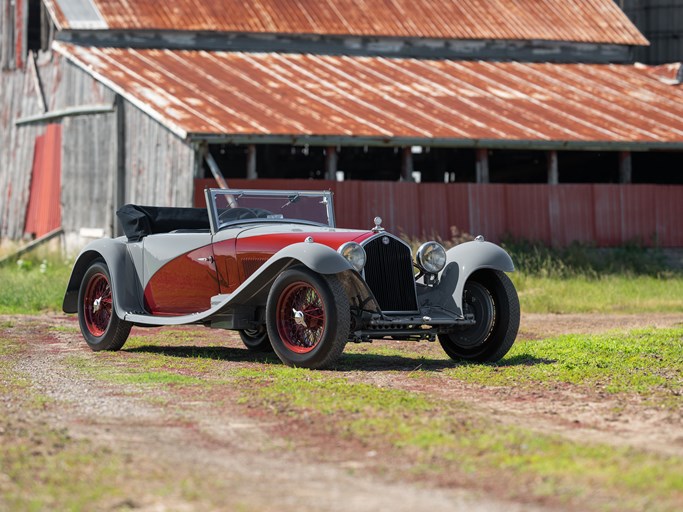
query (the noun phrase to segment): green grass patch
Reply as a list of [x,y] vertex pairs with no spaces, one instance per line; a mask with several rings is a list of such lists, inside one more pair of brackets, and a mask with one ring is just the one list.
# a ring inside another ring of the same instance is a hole
[[131,364],[131,361],[123,361],[107,356],[95,358],[90,358],[78,355],[66,357],[64,362],[70,367],[75,368],[96,379],[117,384],[132,385],[180,385],[184,386],[199,385],[205,383],[201,378],[176,372],[165,368],[169,365],[152,365],[157,370],[149,370],[145,361],[137,361],[138,364]]
[[519,272],[510,274],[519,295],[522,311],[528,313],[627,313],[638,314],[667,312],[672,313],[683,312],[683,277],[662,278],[650,276],[607,275],[596,278],[580,276],[566,278],[546,277]]
[[683,329],[644,329],[623,333],[617,332],[595,335],[566,335],[538,341],[517,341],[506,357],[500,363],[489,365],[460,365],[443,371],[446,376],[473,383],[497,386],[532,386],[565,383],[602,390],[611,393],[623,393],[640,394],[651,402],[665,404],[676,407],[683,407]]
[[60,311],[64,295],[71,270],[71,264],[63,261],[56,257],[39,261],[29,260],[20,260],[23,264],[11,263],[0,266],[0,281],[2,285],[0,289],[0,314],[35,314],[46,311]]
[[652,509],[673,510],[683,497],[683,459],[601,444],[580,443],[514,426],[507,426],[473,413],[468,407],[458,402],[431,399],[421,394],[351,382],[319,372],[279,367],[235,370],[245,402],[293,417],[306,417],[308,422],[324,426],[330,433],[361,441],[370,446],[388,445],[413,462],[413,470],[427,478],[450,478],[464,485],[493,481],[508,489],[511,497],[543,496],[558,503],[579,505],[583,508],[622,510],[657,504]]

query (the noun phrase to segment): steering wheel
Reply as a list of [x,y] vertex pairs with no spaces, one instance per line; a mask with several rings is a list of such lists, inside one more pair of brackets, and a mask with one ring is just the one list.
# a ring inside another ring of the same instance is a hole
[[237,220],[261,218],[265,218],[272,212],[258,208],[237,207],[228,209],[219,214],[218,218],[221,224]]

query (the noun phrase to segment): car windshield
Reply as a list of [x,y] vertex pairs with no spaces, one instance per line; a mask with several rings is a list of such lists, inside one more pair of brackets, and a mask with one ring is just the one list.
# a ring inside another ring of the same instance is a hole
[[208,189],[206,194],[210,212],[216,231],[226,226],[238,223],[264,222],[293,222],[320,225],[334,227],[334,218],[331,192],[242,190]]

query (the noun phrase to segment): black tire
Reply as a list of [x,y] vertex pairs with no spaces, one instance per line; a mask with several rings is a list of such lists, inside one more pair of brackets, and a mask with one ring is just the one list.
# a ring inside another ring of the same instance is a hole
[[[328,367],[336,361],[343,351],[350,332],[350,303],[342,285],[335,276],[318,275],[306,268],[295,268],[283,272],[275,281],[269,293],[266,309],[267,330],[273,349],[284,364],[291,366],[318,369]],[[297,320],[296,310],[304,315]]]
[[269,339],[267,329],[265,325],[261,325],[256,329],[250,329],[240,330],[239,333],[242,341],[248,350],[255,352],[273,352],[273,349]]
[[466,281],[464,306],[474,313],[477,324],[449,334],[439,334],[438,339],[445,352],[453,359],[483,362],[497,362],[511,349],[517,335],[520,319],[520,309],[519,300],[513,284],[504,272],[485,270],[476,272]]
[[93,262],[86,272],[80,285],[78,303],[78,315],[81,332],[91,349],[95,351],[105,350],[114,351],[121,349],[127,339],[133,324],[122,320],[116,314],[114,307],[114,293],[111,284],[111,277],[105,262],[98,259]]

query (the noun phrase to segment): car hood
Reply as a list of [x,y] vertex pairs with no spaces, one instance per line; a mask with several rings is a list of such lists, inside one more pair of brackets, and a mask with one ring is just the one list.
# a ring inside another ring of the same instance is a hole
[[303,242],[310,236],[314,242],[329,246],[335,250],[344,243],[350,241],[360,242],[373,235],[373,231],[310,226],[299,224],[270,224],[251,227],[242,230],[237,236],[237,246],[240,247],[266,244],[275,247],[283,247],[294,243]]

